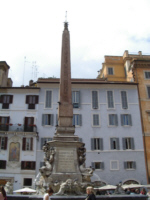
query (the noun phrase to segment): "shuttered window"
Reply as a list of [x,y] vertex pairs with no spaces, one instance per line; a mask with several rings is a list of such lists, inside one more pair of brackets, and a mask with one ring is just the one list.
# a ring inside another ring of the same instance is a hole
[[35,170],[35,165],[36,165],[35,161],[21,161],[21,169],[24,170]]
[[146,71],[148,72],[145,72],[145,77],[146,79],[150,79],[150,71]]
[[7,150],[7,137],[0,137],[0,149],[3,150]]
[[107,98],[108,104],[108,108],[114,108],[114,102],[113,95],[113,91],[107,91]]
[[135,149],[134,146],[134,138],[122,138],[123,148],[123,150],[131,149],[134,150]]
[[119,150],[120,149],[119,146],[119,138],[110,138],[110,146],[111,150]]
[[47,126],[45,125],[53,126],[54,116],[53,114],[43,114],[42,117],[42,126]]
[[0,98],[0,103],[2,103],[2,109],[9,109],[9,104],[12,104],[13,100],[13,95],[1,95]]
[[109,125],[112,126],[118,126],[118,118],[117,114],[109,114]]
[[97,114],[93,114],[93,126],[99,126],[99,115]]
[[132,121],[131,114],[121,114],[121,125],[124,126],[132,126]]
[[28,104],[28,109],[35,109],[35,104],[38,104],[38,100],[39,96],[35,95],[27,95],[26,98],[26,104]]
[[147,93],[149,100],[150,98],[150,86],[147,86]]
[[108,75],[113,75],[114,73],[113,74],[113,69],[114,68],[110,67],[108,69]]
[[74,114],[73,117],[73,125],[78,126],[82,126],[82,115],[78,114]]
[[0,131],[8,131],[9,129],[9,125],[10,117],[4,117],[0,116]]
[[45,106],[45,108],[51,108],[52,106],[52,91],[47,90],[46,93]]
[[98,91],[92,91],[92,108],[94,109],[98,109]]
[[41,150],[43,148],[44,144],[45,144],[49,141],[52,141],[52,138],[41,138]]
[[104,170],[104,162],[92,162],[92,164],[91,164],[93,169],[96,169],[94,170],[99,169]]
[[80,91],[72,91],[72,100],[73,108],[79,108],[80,106]]
[[136,162],[134,161],[128,161],[124,162],[124,168],[129,170],[132,169],[136,169]]
[[91,150],[103,150],[103,139],[101,138],[91,138]]
[[121,91],[121,95],[122,107],[124,109],[128,109],[127,96],[127,95],[126,91]]
[[32,151],[33,149],[33,138],[24,137],[22,140],[22,150],[25,151]]

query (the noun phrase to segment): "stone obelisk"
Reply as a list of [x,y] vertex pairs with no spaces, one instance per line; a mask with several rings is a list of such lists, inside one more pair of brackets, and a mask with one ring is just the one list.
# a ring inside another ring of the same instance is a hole
[[[56,140],[60,139],[60,140],[65,138],[67,141],[67,139],[71,140],[71,138],[71,137],[68,138],[68,136],[72,136],[74,135],[75,129],[73,125],[72,126],[73,110],[72,102],[71,87],[71,68],[70,49],[70,35],[68,29],[68,22],[65,22],[64,25],[64,29],[62,37],[62,41],[61,60],[61,64],[60,83],[60,88],[59,99],[60,99],[58,107],[58,125],[56,128],[56,134],[57,138],[55,137]],[[72,139],[75,140],[78,138],[74,136]]]

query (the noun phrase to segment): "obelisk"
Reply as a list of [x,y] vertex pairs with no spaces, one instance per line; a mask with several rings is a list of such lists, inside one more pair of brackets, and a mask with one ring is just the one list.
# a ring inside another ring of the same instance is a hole
[[61,63],[60,82],[59,100],[58,111],[58,125],[56,128],[56,135],[60,137],[61,139],[61,137],[74,135],[75,129],[73,125],[72,126],[73,112],[72,100],[71,91],[71,68],[70,49],[70,35],[68,29],[68,22],[64,22],[64,29],[62,37],[62,42],[61,59]]

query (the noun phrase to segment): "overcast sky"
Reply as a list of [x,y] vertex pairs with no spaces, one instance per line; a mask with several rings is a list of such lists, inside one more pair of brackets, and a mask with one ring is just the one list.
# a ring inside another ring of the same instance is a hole
[[141,50],[143,54],[150,54],[150,0],[73,0],[0,0],[0,23],[1,27],[0,34],[0,61],[6,61],[10,67],[9,76],[13,81],[13,86],[28,85],[29,80],[33,79],[35,81],[39,77],[53,77],[60,78],[61,48],[61,43],[66,11],[67,11],[67,19],[69,23],[70,38],[71,44],[71,64],[72,78],[96,78],[104,60],[104,55],[118,55],[122,56],[125,50],[127,50],[131,53],[136,53]]

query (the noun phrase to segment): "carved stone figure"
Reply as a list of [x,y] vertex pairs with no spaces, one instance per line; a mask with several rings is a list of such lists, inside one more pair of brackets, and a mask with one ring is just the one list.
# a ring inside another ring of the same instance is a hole
[[121,182],[117,185],[117,189],[116,187],[114,194],[125,194],[125,192],[123,188],[122,187],[122,183]]
[[13,194],[13,184],[11,182],[7,182],[4,188],[7,194]]

